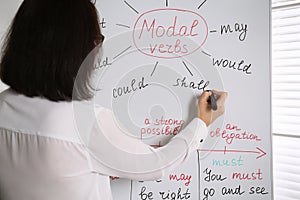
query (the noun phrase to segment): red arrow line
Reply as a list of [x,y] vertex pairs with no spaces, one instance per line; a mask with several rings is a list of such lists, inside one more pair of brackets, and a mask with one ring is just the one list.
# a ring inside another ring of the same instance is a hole
[[261,155],[256,158],[257,159],[261,158],[262,156],[266,155],[266,152],[261,149],[257,147],[255,148],[258,149],[260,151]]
[[225,145],[224,149],[220,150],[212,149],[198,149],[198,151],[207,152],[223,152],[225,155],[228,151],[228,153],[250,153],[261,154],[255,159],[258,159],[267,154],[266,153],[266,152],[261,149],[262,148],[256,147],[257,151],[249,150],[230,150],[226,148],[226,147]]

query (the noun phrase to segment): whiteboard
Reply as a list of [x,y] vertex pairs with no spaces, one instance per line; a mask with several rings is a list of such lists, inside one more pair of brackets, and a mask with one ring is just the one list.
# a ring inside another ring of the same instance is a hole
[[[111,177],[114,200],[168,199],[215,200],[226,199],[273,200],[272,187],[271,128],[270,68],[270,1],[260,0],[156,0],[118,0],[102,1],[98,0],[96,4],[100,15],[100,26],[106,38],[103,47],[103,54],[97,65],[99,91],[96,98],[97,103],[113,110],[121,126],[135,137],[140,138],[146,143],[156,146],[160,146],[166,143],[172,135],[182,128],[196,115],[195,104],[195,97],[201,94],[203,89],[215,89],[228,91],[229,95],[226,105],[226,113],[209,128],[209,136],[196,152],[192,153],[187,163],[181,165],[160,180],[143,182],[127,180]],[[2,6],[0,31],[1,39],[20,2],[16,0],[8,5]],[[172,126],[154,123],[165,120],[172,122]],[[125,86],[127,93],[119,89]],[[145,124],[145,119],[149,119],[150,124]],[[7,87],[0,84],[0,90]],[[230,134],[239,138],[231,139]],[[155,22],[151,29],[154,18]]]
[[273,199],[272,188],[271,127],[270,65],[270,1],[254,0],[162,0],[158,1],[148,0],[113,0],[109,1],[97,1],[96,5],[99,11],[101,28],[105,38],[102,55],[95,66],[98,72],[97,86],[99,90],[95,101],[103,106],[112,109],[120,126],[130,134],[148,144],[158,147],[163,145],[196,115],[196,98],[206,89],[224,90],[229,93],[225,114],[209,127],[209,136],[190,157],[188,162],[173,170],[160,180],[152,181],[133,181],[111,177],[112,188],[114,199],[119,200],[171,199],[212,200],[228,199],[267,200]]

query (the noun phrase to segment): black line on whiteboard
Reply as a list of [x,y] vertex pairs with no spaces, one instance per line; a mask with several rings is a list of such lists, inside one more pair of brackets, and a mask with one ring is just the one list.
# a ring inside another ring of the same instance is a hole
[[133,186],[133,182],[134,181],[130,180],[130,200],[132,200],[132,194]]
[[115,25],[119,26],[127,28],[130,28],[130,26],[122,24],[117,24]]
[[211,57],[211,54],[208,53],[202,50],[201,52],[206,55],[210,57]]
[[183,63],[185,67],[191,75],[192,77],[193,75],[191,71],[188,67],[184,61],[181,62]]
[[168,0],[166,0],[166,7],[170,6],[169,5],[169,4]]
[[152,77],[157,67],[159,62],[156,62],[155,66],[151,74]]
[[124,1],[125,4],[132,9],[135,13],[139,14],[139,12],[132,6],[126,1]]
[[114,57],[112,58],[115,59],[120,56],[131,48],[133,46],[130,46],[128,47],[124,50]]
[[210,33],[216,33],[218,31],[216,30],[211,30]]
[[199,5],[198,9],[200,9],[204,4],[207,0],[205,0]]
[[198,191],[198,199],[202,199],[199,197],[201,197],[200,184],[201,184],[200,179],[201,181],[201,168],[200,157],[200,153],[201,152],[197,151],[198,161],[198,189],[197,187]]

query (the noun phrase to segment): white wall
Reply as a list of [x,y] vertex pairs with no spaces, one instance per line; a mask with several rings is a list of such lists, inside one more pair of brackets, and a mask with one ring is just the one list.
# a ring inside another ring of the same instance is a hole
[[[8,28],[10,23],[14,16],[18,8],[22,1],[20,0],[0,0],[0,41],[1,47],[2,47],[4,36]],[[6,88],[7,88],[7,86],[0,82],[0,92]]]
[[0,0],[0,36],[1,40],[4,33],[7,29],[17,10],[22,1],[20,0]]

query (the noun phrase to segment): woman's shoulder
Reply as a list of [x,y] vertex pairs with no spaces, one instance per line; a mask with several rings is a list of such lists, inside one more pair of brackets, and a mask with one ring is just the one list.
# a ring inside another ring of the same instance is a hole
[[73,111],[73,107],[71,102],[53,102],[43,98],[37,97],[28,97],[18,93],[10,89],[8,89],[1,93],[0,94],[0,127],[5,128],[11,130],[17,130],[24,133],[34,135],[56,138],[74,142],[80,143],[76,130],[76,124],[74,118]]

